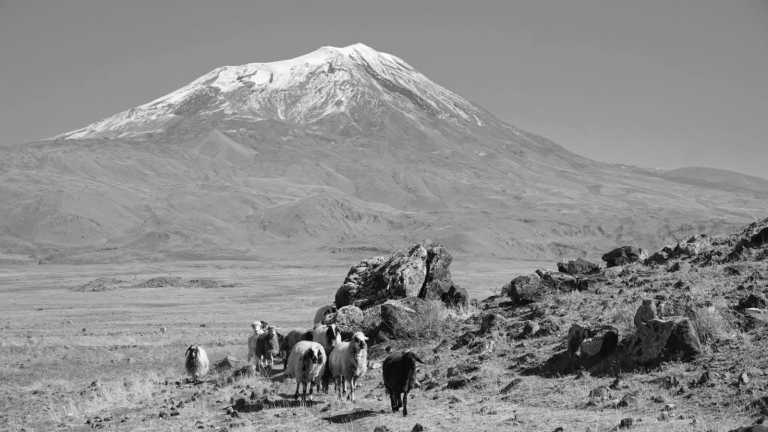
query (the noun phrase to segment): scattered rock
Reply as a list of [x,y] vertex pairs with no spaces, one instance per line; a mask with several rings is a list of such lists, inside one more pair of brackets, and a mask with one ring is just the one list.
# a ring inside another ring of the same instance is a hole
[[624,418],[620,421],[619,425],[619,429],[626,429],[631,428],[634,423],[633,419],[631,418]]
[[574,275],[585,275],[599,273],[601,269],[599,265],[581,258],[577,258],[576,260],[571,260],[565,263],[561,262],[557,264],[558,272]]
[[612,267],[619,266],[643,260],[647,257],[646,253],[640,248],[632,246],[622,246],[608,252],[602,256],[602,260],[606,262],[607,267]]
[[642,325],[646,322],[651,320],[657,318],[657,312],[652,299],[644,299],[641,304],[637,311],[634,317],[634,323],[637,328]]
[[411,432],[421,432],[426,431],[426,428],[420,424],[418,423],[416,423],[411,430]]
[[761,293],[751,293],[746,296],[740,299],[736,308],[737,310],[744,311],[745,309],[752,308],[765,309],[768,305],[768,299]]

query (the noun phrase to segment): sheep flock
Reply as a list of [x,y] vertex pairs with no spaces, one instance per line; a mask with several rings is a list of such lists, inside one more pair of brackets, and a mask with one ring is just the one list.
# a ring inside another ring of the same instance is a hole
[[[253,332],[247,340],[248,360],[265,377],[272,377],[275,357],[281,357],[283,365],[282,373],[296,382],[295,400],[311,400],[313,391],[320,390],[327,394],[329,390],[329,383],[333,383],[339,400],[345,399],[355,402],[355,389],[358,385],[358,380],[364,376],[368,370],[367,338],[363,332],[356,332],[344,338],[335,324],[323,324],[323,318],[332,311],[324,307],[317,311],[313,328],[308,330],[294,329],[282,335],[275,327],[264,321],[256,320],[251,325]],[[392,411],[396,413],[402,406],[403,416],[407,415],[407,404],[408,392],[418,385],[415,381],[416,363],[424,363],[412,351],[390,353],[384,360],[382,370],[384,387],[390,398]],[[198,383],[210,370],[206,351],[200,345],[190,345],[185,353],[185,367],[192,381]]]

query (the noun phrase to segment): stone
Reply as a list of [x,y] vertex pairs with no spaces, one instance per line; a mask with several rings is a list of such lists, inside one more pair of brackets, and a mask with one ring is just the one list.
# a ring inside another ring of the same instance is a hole
[[390,300],[381,305],[381,321],[379,327],[379,333],[384,333],[387,337],[394,338],[406,338],[412,335],[419,322],[422,318],[422,311],[427,308],[427,301],[415,297],[398,300]]
[[535,274],[530,274],[516,277],[502,288],[502,293],[508,295],[514,305],[524,305],[540,301],[542,300],[547,291],[539,275]]
[[768,301],[764,295],[760,293],[751,293],[741,299],[740,299],[736,309],[743,311],[749,308],[753,308],[764,309],[768,305]]
[[607,267],[613,267],[627,264],[639,261],[645,260],[647,256],[643,250],[634,246],[622,246],[608,252],[602,256],[602,260],[606,262]]
[[538,269],[536,273],[540,277],[543,284],[551,291],[565,292],[580,291],[585,291],[588,287],[588,279],[578,278],[569,274],[557,272],[551,272]]
[[679,360],[688,361],[697,356],[701,353],[701,345],[695,329],[691,321],[684,317],[673,317],[667,320],[655,318],[641,324],[633,337],[627,338],[626,353],[631,361],[639,365],[648,366],[654,365],[667,360]]
[[568,347],[568,352],[582,359],[586,359],[600,355],[605,356],[613,352],[617,348],[619,337],[618,330],[612,326],[602,326],[595,328],[591,328],[583,325],[575,324],[569,329],[567,345]]
[[416,423],[411,430],[411,432],[422,432],[426,430],[426,428],[420,424],[418,423]]
[[350,269],[344,281],[335,296],[335,306],[341,308],[350,304],[365,310],[388,300],[409,297],[418,297],[430,300],[442,300],[446,305],[467,307],[469,303],[469,298],[466,290],[458,286],[452,281],[449,267],[453,258],[444,246],[434,245],[427,248],[417,243],[407,250],[397,251],[388,257],[377,257],[362,261]]
[[348,305],[338,309],[333,320],[340,331],[345,332],[363,331],[364,317],[363,311],[359,307],[352,305]]
[[757,425],[745,426],[730,430],[729,432],[768,432],[768,426],[761,424],[755,424]]
[[558,263],[557,267],[559,272],[575,276],[576,275],[585,275],[599,273],[601,269],[599,265],[581,258],[576,258],[578,259]]
[[653,300],[649,299],[644,299],[639,307],[636,312],[634,319],[634,323],[637,328],[644,323],[652,319],[657,318],[657,312]]

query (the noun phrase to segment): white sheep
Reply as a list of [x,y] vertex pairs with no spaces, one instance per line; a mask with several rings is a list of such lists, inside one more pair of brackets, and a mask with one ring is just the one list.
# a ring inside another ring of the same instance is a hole
[[[330,373],[334,380],[338,394],[338,398],[341,399],[343,393],[347,393],[347,398],[355,401],[355,388],[357,384],[357,380],[363,376],[367,370],[367,337],[361,332],[356,332],[350,342],[343,342],[333,348],[330,354],[329,359]],[[347,392],[347,384],[349,387],[349,392]]]
[[307,387],[309,384],[309,393],[310,401],[313,390],[316,386],[326,367],[327,359],[324,348],[317,342],[303,340],[296,343],[289,354],[286,375],[296,379],[296,391],[294,396],[297,400],[299,396],[299,386],[303,385],[302,401],[306,401],[307,397]]
[[199,379],[207,374],[209,370],[209,360],[205,351],[200,345],[190,345],[187,349],[185,355],[186,360],[185,365],[187,373],[191,376],[193,380],[197,382]]
[[331,350],[337,345],[341,343],[341,334],[336,325],[334,324],[330,324],[328,325],[317,325],[313,330],[313,336],[312,340],[321,344],[324,348],[327,356],[330,355]]

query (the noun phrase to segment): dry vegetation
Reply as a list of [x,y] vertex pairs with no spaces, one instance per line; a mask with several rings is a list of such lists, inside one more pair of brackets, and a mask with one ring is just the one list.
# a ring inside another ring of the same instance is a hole
[[[38,286],[34,289],[7,282],[16,277],[7,272],[1,296],[3,340],[0,344],[0,430],[228,430],[307,431],[312,430],[369,431],[380,425],[395,431],[410,431],[417,422],[429,430],[491,430],[552,431],[558,427],[578,431],[614,431],[623,419],[633,418],[633,431],[724,431],[746,424],[767,411],[759,404],[768,383],[764,327],[735,312],[734,307],[747,292],[766,289],[763,278],[744,288],[745,275],[755,270],[768,275],[766,262],[752,262],[739,276],[729,275],[720,264],[674,272],[634,265],[584,291],[552,295],[538,304],[513,308],[492,300],[474,305],[467,310],[449,311],[433,302],[413,327],[412,339],[371,346],[369,358],[373,367],[362,381],[357,403],[336,400],[333,395],[317,395],[313,404],[301,405],[292,401],[293,381],[283,379],[279,369],[271,379],[251,376],[233,377],[232,369],[214,370],[201,385],[185,382],[182,367],[184,347],[192,342],[204,345],[213,363],[229,355],[244,359],[250,320],[260,317],[286,328],[307,327],[316,306],[324,304],[346,268],[284,268],[246,268],[224,263],[218,270],[179,268],[172,272],[188,280],[207,276],[229,287],[214,289],[197,287],[129,288],[81,292],[75,289],[106,270],[83,268],[82,281],[65,274],[31,277]],[[582,373],[549,378],[524,373],[562,348],[569,325],[576,322],[612,324],[625,334],[632,330],[634,312],[643,298],[661,297],[692,318],[704,344],[704,354],[692,363],[669,362],[650,370],[623,371],[619,378]],[[426,362],[417,373],[422,387],[414,391],[409,418],[389,412],[378,367],[387,349],[413,348]],[[492,332],[480,341],[494,341],[493,346],[453,346],[462,334],[478,331],[482,313],[500,313],[515,332],[530,320],[553,322],[549,332],[530,338]],[[502,282],[479,271],[455,270],[456,279],[477,280],[485,286],[468,286],[475,297],[491,294]],[[143,281],[154,275],[134,268],[131,278],[113,269],[100,276]],[[243,398],[240,410],[227,410]],[[741,373],[747,373],[747,382],[739,382]]]

